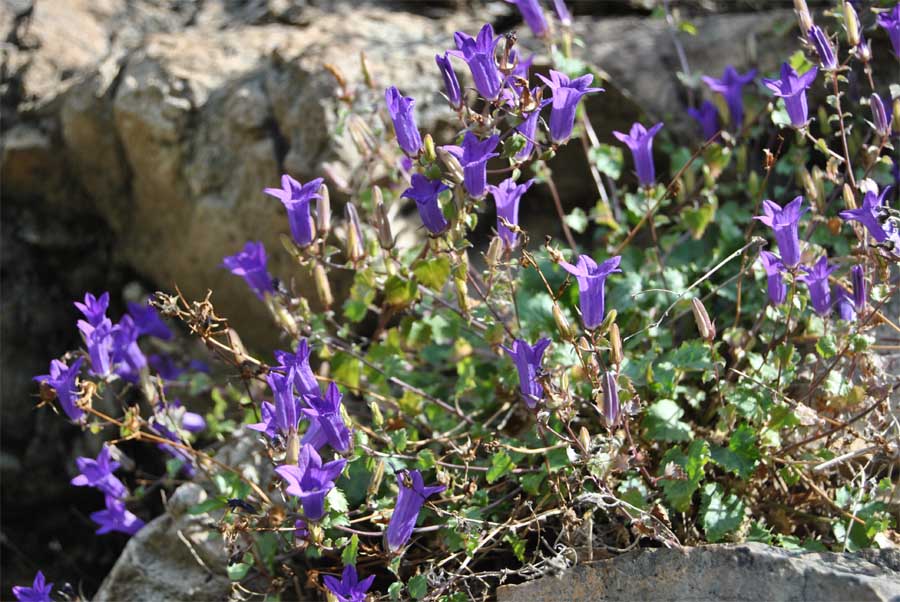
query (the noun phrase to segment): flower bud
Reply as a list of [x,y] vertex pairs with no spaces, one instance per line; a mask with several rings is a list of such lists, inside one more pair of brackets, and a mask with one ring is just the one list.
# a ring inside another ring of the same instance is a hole
[[379,244],[381,248],[389,251],[394,247],[395,243],[386,207],[383,202],[383,197],[380,188],[376,186],[373,189],[373,195],[375,203],[375,217],[376,232]]
[[874,126],[876,131],[880,136],[885,137],[890,136],[891,122],[888,118],[883,102],[878,94],[873,93],[870,98],[870,107]]
[[495,236],[492,240],[485,256],[487,265],[492,267],[497,265],[502,257],[505,247],[503,241],[499,236]]
[[583,450],[588,453],[591,447],[591,439],[590,434],[586,427],[582,426],[579,431],[578,438],[579,443]]
[[288,437],[286,444],[285,463],[291,465],[296,465],[298,461],[300,444],[300,438],[299,434],[295,432],[291,432]]
[[899,96],[893,100],[893,118],[892,116],[893,132],[896,134],[900,134],[900,96]]
[[814,24],[806,2],[806,0],[794,0],[794,8],[797,15],[802,33],[805,35]]
[[352,113],[347,119],[347,129],[354,144],[361,155],[367,156],[373,153],[377,147],[373,134],[367,123],[362,118]]
[[845,0],[843,4],[843,8],[844,24],[846,29],[848,41],[851,47],[856,47],[860,41],[859,21],[857,13],[851,3]]
[[467,282],[465,278],[453,278],[457,296],[457,301],[460,310],[464,316],[467,316],[469,312],[469,300],[467,292]]
[[316,202],[316,224],[317,234],[324,239],[327,236],[331,226],[331,218],[330,195],[327,187],[324,183],[319,190],[319,197]]
[[860,40],[856,47],[856,52],[858,57],[863,63],[867,63],[871,61],[872,57],[871,47],[868,41],[864,37],[860,36]]
[[369,406],[372,416],[373,425],[377,428],[381,428],[384,424],[384,420],[383,415],[376,401],[370,401]]
[[623,358],[622,345],[619,328],[616,323],[613,323],[610,328],[609,337],[611,350],[610,355],[611,362],[618,366],[622,364]]
[[376,463],[367,489],[367,497],[370,498],[376,496],[380,488],[383,478],[385,470],[385,463],[383,459],[379,459]]
[[855,200],[855,196],[852,189],[849,184],[845,183],[842,189],[842,193],[846,209],[852,210],[858,208]]
[[423,140],[424,144],[424,158],[430,163],[436,161],[437,157],[433,138],[430,133],[425,136]]
[[462,166],[456,158],[443,148],[438,147],[436,150],[437,155],[441,162],[444,166],[447,176],[457,184],[464,182],[464,176]]
[[355,263],[364,257],[365,253],[365,240],[361,228],[358,213],[352,202],[348,202],[345,206],[345,215],[347,222],[347,237],[346,250],[348,260]]
[[321,303],[326,309],[330,308],[333,303],[333,299],[326,271],[322,264],[316,264],[316,265],[313,271],[316,290]]
[[838,64],[835,54],[835,50],[825,32],[819,27],[814,25],[808,32],[808,38],[815,48],[820,60],[820,64],[823,70],[830,71],[837,69]]
[[617,317],[617,309],[610,309],[602,323],[600,325],[598,331],[601,335],[606,333],[615,321]]
[[554,302],[552,309],[552,313],[554,321],[559,332],[563,339],[570,340],[573,338],[573,332],[569,323],[558,304]]
[[607,426],[611,428],[617,423],[620,413],[620,408],[618,392],[618,385],[616,381],[616,373],[612,371],[608,371],[604,373],[602,382],[603,402],[603,415],[606,421]]
[[692,298],[691,301],[693,313],[701,338],[711,342],[716,337],[716,330],[714,325],[711,321],[706,310],[701,301],[697,298]]

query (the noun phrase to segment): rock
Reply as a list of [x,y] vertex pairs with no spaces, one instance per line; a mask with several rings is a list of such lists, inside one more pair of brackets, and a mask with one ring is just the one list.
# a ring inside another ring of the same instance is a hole
[[788,601],[863,600],[884,601],[900,599],[900,553],[897,549],[871,550],[850,554],[794,552],[755,543],[738,545],[722,545],[688,548],[683,551],[671,549],[645,549],[586,565],[580,565],[563,573],[557,578],[547,577],[521,585],[499,587],[497,594],[499,602],[532,602],[563,600],[577,602],[598,600],[615,601],[650,600],[663,601],[672,600]]

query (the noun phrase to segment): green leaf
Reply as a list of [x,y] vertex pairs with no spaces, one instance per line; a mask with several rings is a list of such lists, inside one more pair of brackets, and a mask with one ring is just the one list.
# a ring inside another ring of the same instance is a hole
[[519,562],[525,563],[525,557],[526,541],[517,536],[513,531],[505,535],[504,540],[510,544],[514,554],[519,561]]
[[435,290],[440,291],[449,279],[451,271],[451,266],[449,257],[445,256],[441,256],[430,260],[423,260],[418,262],[413,269],[413,273],[420,282],[427,287]]
[[588,225],[588,219],[587,215],[583,209],[577,206],[573,211],[565,216],[565,222],[572,230],[579,234],[583,234]]
[[426,576],[421,574],[415,576],[410,579],[407,585],[409,593],[414,599],[419,600],[423,599],[427,594],[428,590]]
[[540,487],[547,475],[543,472],[538,473],[531,473],[525,474],[520,477],[520,482],[524,491],[530,495],[535,496],[540,495]]
[[343,550],[341,556],[342,562],[345,566],[350,565],[355,565],[358,551],[359,539],[357,534],[353,534],[350,539],[350,541]]
[[596,147],[592,147],[590,151],[590,159],[594,164],[598,171],[605,174],[614,180],[618,180],[622,173],[624,160],[624,156],[623,149],[618,146],[604,144],[600,144]]
[[188,514],[195,515],[203,514],[215,509],[220,508],[225,506],[227,502],[223,498],[217,497],[212,497],[195,505],[188,509]]
[[694,240],[698,240],[702,238],[707,228],[712,221],[715,215],[715,205],[710,203],[695,209],[693,208],[685,209],[681,216],[684,223],[690,232]]
[[[397,581],[391,584],[388,589],[388,593],[392,601],[398,601],[401,599],[401,595],[403,586],[402,582]],[[400,556],[395,559],[400,561]],[[396,571],[393,572],[396,574]]]
[[727,448],[719,447],[713,448],[711,453],[713,461],[727,470],[732,472],[745,480],[750,477],[760,456],[759,448],[756,435],[753,429],[745,424],[741,424],[731,437]]
[[326,497],[330,510],[339,514],[343,514],[347,512],[349,508],[345,495],[339,488],[335,487],[329,491]]
[[410,304],[416,297],[418,293],[418,286],[415,279],[410,280],[406,280],[397,275],[388,278],[384,287],[384,292],[385,302],[389,305],[397,307],[404,307]]
[[709,541],[714,542],[721,541],[725,535],[738,529],[743,521],[745,509],[743,501],[733,494],[725,495],[721,486],[715,483],[708,483],[703,488],[701,510],[701,521]]
[[337,352],[332,359],[332,369],[334,379],[354,390],[358,390],[360,383],[362,367],[360,360],[344,352]]
[[823,359],[828,359],[835,356],[837,352],[837,346],[835,338],[833,335],[820,336],[816,346],[816,350]]
[[710,459],[709,443],[704,440],[698,439],[691,442],[686,454],[679,448],[672,448],[665,453],[660,463],[661,472],[665,472],[668,465],[672,463],[681,468],[685,474],[678,478],[665,478],[660,480],[663,491],[674,510],[681,512],[685,512],[689,510],[694,492],[698,489],[704,475],[704,467]]
[[508,473],[514,468],[514,464],[512,460],[504,450],[500,450],[494,454],[491,459],[491,466],[486,475],[486,479],[489,484],[493,483],[499,479],[499,478]]
[[687,423],[680,420],[684,413],[677,403],[668,399],[661,399],[647,408],[647,412],[642,424],[647,431],[647,436],[652,440],[675,442],[690,440],[693,436],[693,431]]
[[240,581],[247,575],[252,565],[252,555],[248,553],[243,556],[244,561],[228,565],[227,570],[227,575],[231,581]]
[[431,449],[425,448],[420,451],[417,456],[417,465],[420,470],[427,470],[435,466],[436,460],[435,455]]

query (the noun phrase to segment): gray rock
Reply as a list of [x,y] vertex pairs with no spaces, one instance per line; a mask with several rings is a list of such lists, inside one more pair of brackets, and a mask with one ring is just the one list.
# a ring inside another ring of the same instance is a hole
[[573,568],[556,578],[548,577],[521,585],[499,587],[498,602],[535,602],[565,600],[573,602],[652,600],[656,601],[725,600],[738,602],[763,600],[792,602],[819,601],[879,601],[900,600],[900,553],[897,549],[871,550],[853,554],[794,552],[755,543],[738,545],[723,545],[689,548],[682,551],[671,549],[647,549]]

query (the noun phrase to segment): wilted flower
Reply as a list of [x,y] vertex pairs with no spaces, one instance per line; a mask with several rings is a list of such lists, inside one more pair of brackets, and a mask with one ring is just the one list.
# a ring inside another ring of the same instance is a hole
[[45,578],[42,572],[38,571],[34,579],[31,587],[21,586],[16,586],[12,587],[12,593],[19,602],[51,602],[50,595],[52,591],[53,583],[46,583]]
[[611,427],[616,424],[620,415],[620,407],[618,391],[618,386],[616,378],[616,373],[612,371],[608,371],[604,373],[602,382],[603,404],[603,415],[608,426]]
[[143,527],[145,522],[126,509],[124,502],[107,494],[105,500],[106,509],[94,512],[90,514],[90,518],[101,527],[95,533],[102,534],[117,531],[130,535],[134,534]]
[[560,260],[560,265],[568,272],[576,277],[579,286],[581,314],[585,328],[592,329],[600,325],[605,317],[605,280],[612,273],[621,271],[618,267],[621,260],[620,256],[612,257],[598,265],[589,255],[580,255],[575,265]]
[[766,251],[760,251],[760,260],[765,270],[767,277],[767,290],[769,299],[773,305],[777,306],[782,304],[786,299],[787,291],[787,287],[782,274],[785,268],[780,259],[773,253]]
[[445,145],[441,147],[457,159],[462,167],[464,176],[464,186],[469,195],[475,198],[481,198],[485,193],[487,160],[499,156],[498,153],[493,152],[499,141],[499,136],[493,135],[487,139],[481,141],[472,131],[466,131],[461,146],[451,145]]
[[286,493],[299,497],[306,520],[311,521],[318,521],[325,515],[324,500],[329,491],[334,488],[334,481],[340,474],[346,464],[346,459],[341,459],[323,464],[320,456],[311,445],[303,445],[300,450],[297,465],[285,465],[277,467],[276,471],[288,484]]
[[262,242],[248,241],[241,251],[231,256],[226,256],[223,260],[223,267],[230,270],[232,274],[243,277],[251,289],[260,299],[264,299],[265,293],[275,293],[272,279],[267,270],[267,263],[265,249]]
[[688,113],[691,117],[697,121],[701,128],[703,137],[708,140],[714,136],[720,129],[718,110],[714,103],[707,100],[702,103],[699,109],[689,108]]
[[397,472],[397,478],[399,489],[398,499],[390,519],[388,527],[385,533],[385,545],[388,552],[394,553],[403,548],[408,541],[415,526],[419,513],[427,498],[446,489],[444,485],[425,486],[421,473],[417,470]]
[[786,62],[781,66],[781,80],[769,79],[763,79],[763,83],[777,96],[784,99],[785,107],[794,127],[803,127],[808,121],[808,110],[806,94],[806,90],[811,86],[817,75],[817,67],[812,67],[801,76]]
[[823,69],[827,71],[835,70],[837,67],[837,62],[832,45],[828,38],[820,27],[813,25],[808,32],[809,41],[813,44],[820,59],[820,64]]
[[889,117],[885,109],[883,102],[878,94],[873,93],[870,98],[870,107],[872,114],[873,123],[878,134],[883,137],[887,137],[891,134],[892,115]]
[[857,312],[862,312],[865,307],[867,300],[867,291],[864,270],[862,266],[856,265],[851,268],[853,292],[852,297],[854,307]]
[[495,201],[497,213],[497,230],[499,235],[509,248],[515,246],[517,239],[516,233],[502,224],[501,218],[511,224],[518,225],[519,204],[522,196],[530,187],[533,183],[534,179],[529,180],[522,184],[517,184],[512,178],[508,178],[496,186],[491,185],[487,187]]
[[314,228],[310,210],[312,200],[320,197],[319,191],[324,180],[320,177],[303,184],[286,174],[282,178],[282,188],[265,188],[264,193],[279,199],[286,209],[292,236],[297,245],[303,247],[312,243],[314,236]]
[[448,52],[445,52],[443,56],[439,55],[435,55],[435,60],[441,73],[444,82],[445,92],[450,105],[455,109],[459,109],[462,105],[462,98],[460,85],[456,74],[453,68]]
[[827,263],[827,256],[822,256],[812,268],[802,267],[805,274],[800,276],[799,280],[806,283],[814,310],[821,315],[827,315],[831,310],[832,303],[828,278],[831,273],[838,268]]
[[444,216],[439,200],[440,193],[449,189],[440,179],[431,180],[420,174],[412,174],[411,179],[411,186],[404,191],[401,196],[415,201],[422,221],[427,230],[435,235],[441,234],[449,227],[449,223]]
[[75,301],[74,304],[84,316],[89,324],[93,326],[99,325],[106,317],[110,297],[109,292],[104,292],[98,297],[86,292],[83,303]]
[[900,1],[890,11],[879,13],[877,17],[877,24],[887,32],[892,45],[895,56],[900,58]]
[[873,189],[866,192],[863,199],[863,204],[862,208],[846,210],[839,213],[840,217],[848,221],[858,221],[863,225],[877,242],[883,242],[888,239],[890,233],[885,229],[880,220],[880,212],[891,189],[888,185],[878,195]]
[[57,397],[63,410],[72,421],[79,421],[85,413],[75,404],[78,399],[78,391],[76,382],[84,357],[78,357],[69,367],[62,360],[52,360],[50,365],[49,374],[34,377],[34,381],[45,383],[55,389]]
[[170,340],[173,335],[171,331],[159,315],[156,309],[152,306],[129,302],[128,305],[128,312],[133,320],[138,332],[139,336],[152,336],[162,340]]
[[309,359],[312,352],[307,341],[305,338],[299,340],[295,354],[279,350],[274,351],[275,360],[280,364],[274,368],[287,371],[293,369],[294,385],[299,394],[305,397],[310,396],[318,396],[321,392],[316,378],[310,366]]
[[797,196],[783,208],[770,200],[764,200],[763,205],[764,215],[753,217],[772,229],[780,252],[783,264],[788,267],[793,267],[799,264],[801,255],[798,228],[800,218],[809,208],[803,208],[803,196]]
[[505,0],[508,2],[516,5],[521,13],[524,20],[533,33],[539,37],[545,36],[548,32],[548,26],[541,7],[538,0]]
[[570,137],[573,129],[577,106],[583,96],[589,93],[600,92],[604,89],[589,87],[593,80],[593,75],[588,74],[572,80],[562,73],[550,69],[550,80],[538,74],[539,78],[550,87],[553,96],[549,123],[551,138],[555,143],[562,143]]
[[557,15],[560,21],[563,26],[567,27],[571,26],[572,22],[572,16],[565,4],[564,0],[553,0],[554,7]]
[[422,140],[416,124],[413,112],[415,101],[410,97],[403,97],[394,85],[386,89],[385,96],[388,109],[392,120],[399,145],[404,152],[412,156],[417,155],[422,147]]
[[742,94],[743,87],[752,82],[757,71],[753,69],[741,76],[733,66],[727,65],[724,71],[722,77],[718,79],[706,76],[702,78],[705,84],[713,91],[722,95],[728,107],[732,127],[737,131],[743,126],[744,117]]
[[541,369],[542,356],[551,341],[547,338],[541,338],[533,347],[521,339],[515,339],[511,349],[502,345],[502,348],[516,364],[520,382],[520,390],[527,406],[532,409],[544,396],[544,390],[537,377]]
[[374,580],[375,575],[371,575],[359,582],[357,571],[354,565],[346,565],[343,571],[341,581],[330,575],[324,576],[324,581],[326,586],[339,602],[364,602],[366,595]]
[[641,123],[634,123],[628,135],[614,130],[613,135],[620,141],[628,146],[632,153],[639,182],[643,186],[652,186],[655,182],[655,170],[652,152],[653,138],[664,125],[661,121],[647,130]]
[[337,452],[344,453],[350,450],[350,440],[351,434],[341,415],[341,404],[342,396],[337,385],[331,381],[324,396],[316,396],[310,397],[306,400],[310,407],[302,410],[303,415],[310,420],[310,427],[300,444],[309,444],[319,450],[326,442]]
[[112,473],[120,467],[119,463],[111,460],[109,447],[104,445],[96,459],[84,457],[77,457],[76,463],[81,473],[70,481],[73,486],[93,486],[102,492],[115,498],[123,498],[128,494],[124,484]]
[[455,32],[454,37],[458,50],[448,52],[452,55],[458,56],[464,59],[469,67],[475,87],[482,96],[489,100],[497,100],[503,81],[494,56],[496,46],[500,39],[499,37],[495,38],[493,28],[489,23],[482,27],[476,39],[462,32]]

